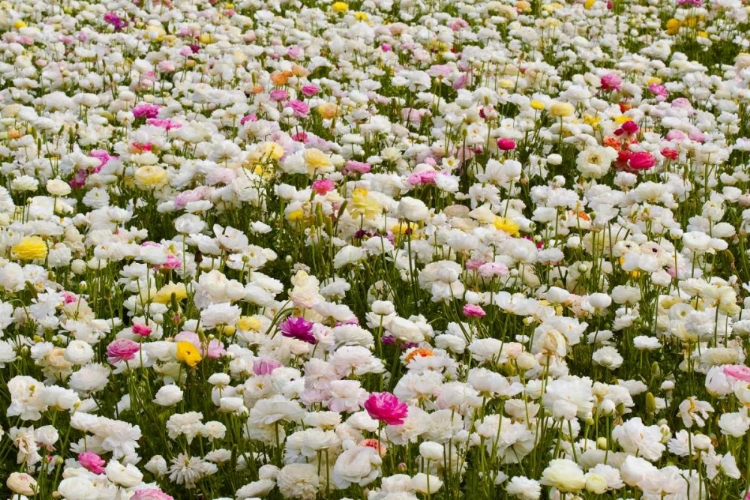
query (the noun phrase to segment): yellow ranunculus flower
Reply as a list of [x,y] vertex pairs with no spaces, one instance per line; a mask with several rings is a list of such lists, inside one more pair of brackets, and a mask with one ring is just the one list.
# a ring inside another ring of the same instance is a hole
[[212,34],[210,33],[202,33],[199,38],[200,43],[208,44],[213,43],[215,40]]
[[18,20],[14,22],[14,28],[19,29],[27,27],[27,24],[24,22],[20,20]]
[[287,217],[288,221],[292,222],[296,222],[302,220],[304,217],[304,212],[302,209],[298,209],[293,211],[289,213]]
[[549,112],[551,116],[556,117],[568,117],[574,114],[574,108],[571,104],[563,102],[556,102],[550,106]]
[[319,114],[325,119],[331,119],[337,116],[339,112],[339,109],[337,105],[333,103],[322,103],[316,108]]
[[332,164],[330,157],[318,149],[314,148],[304,150],[303,156],[307,166],[308,174],[313,175],[320,169],[324,169],[330,167]]
[[530,104],[533,109],[537,110],[541,110],[545,109],[545,106],[543,102],[536,100],[532,100]]
[[595,0],[586,0],[584,4],[584,8],[587,10],[591,9],[595,3]]
[[369,196],[369,192],[363,188],[356,188],[352,194],[352,202],[349,209],[352,216],[355,217],[360,217],[364,216],[365,219],[372,219],[381,214],[382,210],[382,207],[373,197]]
[[355,15],[355,19],[361,21],[366,21],[368,18],[368,14],[364,12],[356,12]]
[[249,331],[259,331],[261,327],[261,323],[256,317],[248,316],[242,316],[238,322],[237,326],[240,330]]
[[181,283],[176,284],[170,282],[157,291],[153,299],[155,303],[166,304],[170,303],[172,294],[174,294],[176,299],[178,302],[187,298],[187,292],[185,284]]
[[24,260],[32,260],[43,259],[47,256],[48,250],[46,243],[39,236],[25,237],[20,243],[12,247],[12,253],[17,259]]
[[600,123],[601,119],[601,117],[588,114],[585,114],[583,118],[584,123],[591,126],[595,128]]
[[419,228],[418,224],[412,223],[401,222],[391,227],[391,231],[395,236],[399,238],[405,236],[408,231],[411,230],[409,237],[410,239],[414,239],[416,235],[416,232]]
[[198,349],[190,342],[185,341],[177,342],[177,350],[176,355],[177,359],[184,362],[190,367],[194,367],[203,359]]
[[497,230],[501,230],[512,236],[518,235],[520,227],[518,223],[509,218],[496,216],[493,224]]
[[339,1],[334,3],[333,2],[332,8],[335,12],[340,13],[347,12],[349,8],[348,4],[344,2]]
[[275,142],[266,142],[262,144],[263,155],[265,158],[269,158],[273,160],[278,160],[282,158],[285,152],[282,146]]
[[143,166],[137,169],[134,175],[135,185],[141,189],[149,189],[161,187],[166,184],[167,178],[167,171],[161,167],[148,165],[150,166]]
[[616,117],[615,118],[615,122],[619,124],[621,124],[625,123],[629,121],[633,121],[633,118],[629,116],[625,115],[620,115]]
[[672,18],[667,21],[666,26],[666,30],[668,35],[673,35],[677,33],[679,31],[681,24],[679,20]]

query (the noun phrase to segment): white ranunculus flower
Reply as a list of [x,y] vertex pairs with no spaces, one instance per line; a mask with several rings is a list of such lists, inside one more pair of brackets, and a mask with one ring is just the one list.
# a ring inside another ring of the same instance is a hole
[[398,204],[398,215],[412,222],[423,221],[429,217],[429,210],[425,203],[421,200],[409,197],[403,197]]

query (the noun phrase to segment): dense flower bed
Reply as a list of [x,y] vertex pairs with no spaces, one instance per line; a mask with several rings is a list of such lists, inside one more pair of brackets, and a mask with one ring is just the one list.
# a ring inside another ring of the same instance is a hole
[[750,333],[750,114],[749,8],[740,0],[608,1],[363,0],[342,1],[64,0],[33,2],[0,2],[0,421],[0,497],[17,500],[422,499],[744,499],[750,482],[750,368],[745,366]]

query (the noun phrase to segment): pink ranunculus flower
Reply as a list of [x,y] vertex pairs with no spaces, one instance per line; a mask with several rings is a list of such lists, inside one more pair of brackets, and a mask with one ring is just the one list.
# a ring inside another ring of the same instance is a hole
[[683,141],[687,139],[688,139],[688,135],[683,132],[679,130],[675,129],[673,129],[668,132],[664,138],[668,141]]
[[669,94],[665,86],[657,84],[652,84],[648,86],[649,91],[654,95],[657,101],[663,101],[667,99]]
[[322,196],[335,189],[335,185],[333,181],[329,179],[320,179],[313,182],[312,187],[313,191]]
[[345,174],[355,173],[364,174],[371,172],[371,167],[368,163],[351,160],[347,161],[343,170],[344,175]]
[[97,474],[101,474],[105,473],[104,465],[106,464],[106,461],[102,459],[99,455],[93,452],[88,451],[79,454],[77,458],[79,463],[85,468],[91,472]]
[[478,269],[479,275],[486,278],[490,278],[496,276],[506,276],[509,274],[509,270],[505,264],[497,262],[489,262],[491,263],[482,264]]
[[750,382],[750,367],[742,365],[725,365],[723,368],[724,374],[729,377],[746,382]]
[[320,92],[320,88],[316,85],[308,84],[309,85],[304,85],[301,89],[301,93],[307,97],[311,97],[315,95]]
[[702,143],[705,141],[705,137],[703,133],[698,130],[691,130],[688,135],[689,139],[690,139],[696,142]]
[[470,304],[465,304],[463,307],[463,312],[465,316],[470,317],[480,318],[485,317],[486,313],[481,306]]
[[129,339],[118,339],[107,345],[107,353],[108,361],[113,365],[122,361],[130,361],[134,359],[140,348],[139,344]]
[[471,259],[467,261],[465,265],[466,269],[470,271],[474,271],[480,268],[485,262],[481,260],[477,259]]
[[407,179],[407,183],[414,186],[425,185],[429,184],[434,186],[438,173],[438,172],[434,170],[426,170],[424,171],[410,174]]
[[604,90],[620,90],[622,83],[622,79],[617,74],[613,73],[608,73],[601,77],[601,88]]
[[259,358],[253,361],[253,373],[258,376],[263,375],[269,375],[275,370],[282,367],[284,365],[282,363],[274,359],[270,358]]
[[289,94],[286,90],[280,89],[270,92],[270,98],[273,100],[278,102],[287,100],[289,98]]
[[182,267],[182,261],[177,257],[171,254],[169,254],[165,263],[160,266],[161,269],[173,270],[178,269]]
[[133,333],[142,337],[147,337],[152,333],[153,329],[149,326],[143,323],[134,322],[132,328]]
[[394,395],[388,392],[382,392],[380,393],[372,393],[365,402],[364,406],[371,418],[384,422],[389,425],[402,425],[408,414],[408,406],[402,402]]
[[292,109],[296,117],[304,118],[308,116],[310,111],[308,105],[302,101],[298,100],[292,100],[287,103],[285,107]]
[[100,161],[100,165],[94,168],[94,172],[99,173],[104,166],[112,159],[117,159],[117,157],[112,156],[105,150],[92,150],[89,154],[90,157],[96,158]]
[[134,495],[130,497],[130,500],[174,500],[174,498],[166,493],[160,490],[161,489],[143,489],[135,491]]
[[686,110],[690,112],[691,114],[695,112],[692,105],[689,100],[683,97],[680,97],[673,100],[670,105],[673,108],[677,108]]

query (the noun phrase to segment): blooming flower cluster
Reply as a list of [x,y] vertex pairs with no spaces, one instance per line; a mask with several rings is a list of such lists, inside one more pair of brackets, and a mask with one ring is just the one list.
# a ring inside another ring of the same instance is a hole
[[0,478],[0,497],[21,500],[461,499],[580,500],[591,499],[696,500],[750,498],[750,367],[750,247],[750,10],[742,0],[569,0],[357,0],[350,3],[306,0],[69,0],[34,2],[0,1]]

